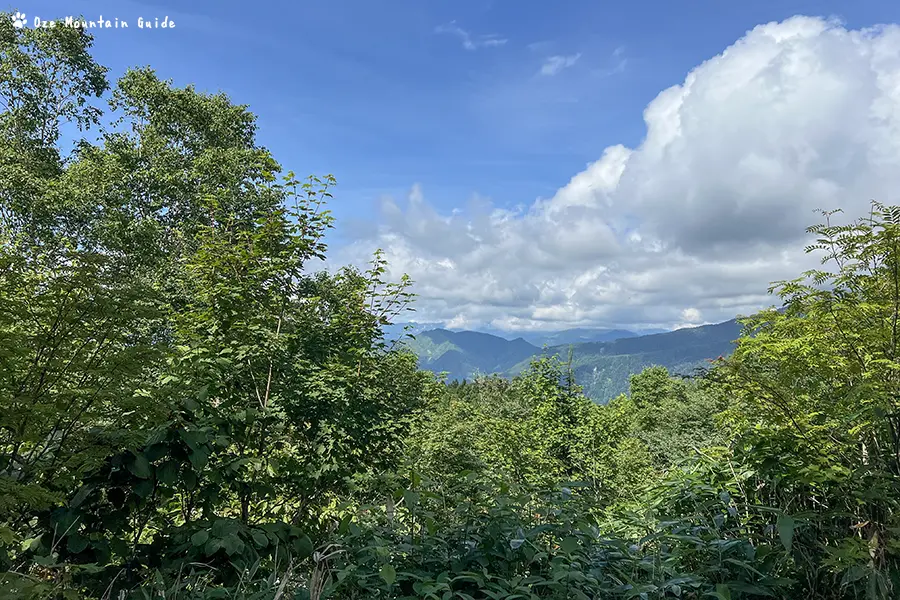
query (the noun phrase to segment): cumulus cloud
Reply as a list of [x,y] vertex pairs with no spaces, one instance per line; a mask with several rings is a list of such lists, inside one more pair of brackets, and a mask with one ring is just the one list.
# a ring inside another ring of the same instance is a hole
[[817,220],[814,208],[843,208],[850,218],[864,214],[871,198],[894,203],[900,184],[900,32],[896,25],[856,31],[818,18],[798,17],[758,26],[726,50],[690,71],[683,83],[662,91],[644,110],[646,137],[638,147],[612,146],[548,199],[539,199],[521,210],[499,209],[477,198],[464,210],[442,215],[429,205],[417,186],[405,203],[384,199],[378,234],[344,249],[346,259],[361,258],[376,245],[384,248],[394,276],[407,271],[416,281],[418,319],[517,329],[545,329],[587,325],[664,327],[722,321],[774,302],[765,292],[770,281],[793,277],[818,262],[804,253],[805,227]]
[[476,36],[471,34],[457,25],[454,20],[448,24],[436,27],[435,32],[441,34],[449,34],[458,37],[466,50],[473,51],[480,48],[501,46],[506,44],[507,40],[495,34],[481,35]]
[[539,72],[540,75],[548,76],[552,76],[557,74],[564,69],[574,66],[581,57],[581,53],[570,55],[556,55],[547,57],[544,62]]

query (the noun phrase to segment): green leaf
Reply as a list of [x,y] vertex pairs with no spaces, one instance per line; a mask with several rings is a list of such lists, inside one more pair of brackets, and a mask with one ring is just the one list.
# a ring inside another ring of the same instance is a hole
[[179,433],[181,438],[182,438],[191,450],[196,450],[202,442],[206,440],[206,436],[205,432],[196,430],[181,430]]
[[347,513],[341,520],[339,524],[338,531],[339,534],[342,535],[346,534],[353,517],[353,513]]
[[221,540],[221,545],[229,556],[231,556],[242,551],[245,547],[245,545],[237,535],[229,535]]
[[312,542],[308,536],[303,535],[293,541],[293,547],[298,557],[302,559],[311,556],[314,550]]
[[67,546],[68,551],[77,554],[81,552],[87,548],[89,541],[88,539],[78,534],[73,534],[68,537]]
[[151,467],[146,457],[142,454],[134,454],[134,460],[130,461],[127,468],[135,476],[142,479],[147,479],[151,477]]
[[155,443],[145,450],[143,453],[149,462],[154,462],[167,454],[169,450],[166,444],[160,443]]
[[726,584],[716,584],[716,596],[721,600],[731,600],[732,597],[729,586]]
[[769,590],[749,583],[739,582],[730,582],[729,585],[732,590],[740,592],[744,594],[769,597],[773,597],[775,595]]
[[164,485],[172,485],[177,480],[178,470],[178,464],[170,460],[161,465],[156,471],[157,480]]
[[193,546],[200,546],[205,545],[209,538],[209,533],[205,530],[201,530],[192,535],[190,539]]
[[33,562],[39,565],[49,567],[53,567],[57,566],[57,557],[55,552],[52,556],[36,556],[31,559]]
[[222,538],[236,534],[241,530],[241,523],[233,519],[222,518],[214,521],[211,529],[213,537]]
[[250,534],[255,544],[260,548],[265,548],[268,544],[269,541],[267,536],[263,533],[259,531],[254,531]]
[[207,449],[203,447],[199,447],[190,453],[189,458],[190,461],[195,470],[201,471],[207,463],[209,456]]
[[396,572],[393,566],[389,564],[385,564],[381,569],[379,575],[385,582],[389,586],[393,585],[396,579]]
[[572,536],[564,538],[560,544],[560,548],[565,554],[570,554],[576,551],[579,547],[579,543],[578,539]]
[[778,531],[779,537],[786,551],[790,552],[792,544],[795,523],[793,518],[783,514],[778,517],[776,526]]
[[404,490],[403,495],[404,504],[406,505],[408,509],[413,510],[416,506],[419,500],[419,494],[410,490]]
[[16,538],[15,533],[9,528],[5,526],[0,526],[0,541],[5,545],[12,545]]
[[115,537],[109,540],[110,547],[111,551],[120,557],[127,557],[130,553],[128,542],[118,537]]
[[68,505],[72,508],[76,508],[81,505],[84,501],[97,486],[94,484],[88,484],[81,487],[72,499]]
[[138,497],[142,498],[146,498],[153,492],[154,486],[153,482],[149,480],[143,480],[134,485],[133,491]]
[[204,547],[204,553],[208,556],[212,555],[219,550],[222,544],[222,540],[213,538],[209,539]]

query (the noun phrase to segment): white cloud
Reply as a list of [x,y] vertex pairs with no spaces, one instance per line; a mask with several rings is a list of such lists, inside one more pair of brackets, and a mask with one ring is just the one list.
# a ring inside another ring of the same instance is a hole
[[474,36],[457,25],[454,20],[448,24],[439,26],[435,30],[436,33],[456,35],[461,41],[462,45],[466,50],[473,51],[480,48],[501,46],[507,44],[507,39],[501,37],[495,34]]
[[700,324],[702,321],[702,314],[698,309],[691,307],[683,309],[681,313],[681,318],[683,322],[690,324]]
[[546,58],[539,72],[541,75],[548,76],[552,76],[567,68],[574,66],[581,56],[581,53],[570,55],[555,55]]
[[612,54],[612,60],[613,66],[604,71],[606,75],[611,75],[622,72],[625,70],[628,60],[624,53],[626,49],[621,46],[616,48]]
[[543,329],[586,325],[669,326],[724,320],[774,302],[766,293],[769,281],[794,277],[819,261],[803,253],[806,226],[819,220],[815,208],[843,208],[850,219],[864,214],[871,198],[896,203],[900,182],[900,30],[895,26],[853,31],[823,19],[797,17],[756,27],[722,53],[693,69],[681,84],[661,92],[645,109],[646,137],[638,147],[612,146],[553,196],[516,211],[495,208],[481,199],[450,215],[438,214],[416,186],[405,206],[385,199],[378,236],[344,249],[344,259],[359,260],[376,245],[385,248],[394,277],[406,271],[416,280],[417,320],[491,325],[511,329]]

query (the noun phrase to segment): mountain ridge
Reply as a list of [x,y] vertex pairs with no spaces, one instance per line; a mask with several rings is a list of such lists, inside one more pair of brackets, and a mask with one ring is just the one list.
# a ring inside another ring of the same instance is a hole
[[[447,373],[448,381],[470,379],[478,375],[497,374],[508,377],[518,374],[534,359],[540,356],[558,356],[565,360],[571,348],[572,363],[576,381],[593,400],[602,403],[628,390],[629,376],[653,365],[662,365],[675,374],[688,375],[714,358],[730,354],[742,328],[735,318],[721,323],[683,328],[663,333],[617,337],[608,340],[570,343],[539,347],[522,336],[511,340],[489,333],[468,330],[456,331],[440,328],[422,331],[400,342],[418,356],[420,368],[437,373]],[[580,330],[571,330],[570,337],[581,335]],[[604,330],[616,335],[627,330]]]

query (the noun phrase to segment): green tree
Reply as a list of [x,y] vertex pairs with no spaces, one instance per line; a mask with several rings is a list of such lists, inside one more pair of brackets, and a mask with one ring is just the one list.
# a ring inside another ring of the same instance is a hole
[[666,368],[657,366],[648,368],[630,378],[630,398],[635,407],[635,434],[647,447],[658,470],[664,471],[681,461],[690,459],[705,448],[724,445],[727,441],[727,435],[717,424],[717,416],[727,407],[727,396],[712,382],[702,377],[691,380],[684,378],[671,376]]
[[326,252],[323,237],[332,220],[324,206],[334,182],[332,176],[300,182],[290,173],[279,179],[280,166],[255,140],[255,117],[226,97],[173,86],[147,69],[130,71],[120,79],[109,101],[116,124],[63,159],[57,126],[61,118],[90,124],[101,120],[85,96],[104,91],[103,70],[89,59],[90,37],[76,29],[12,30],[10,18],[0,18],[3,65],[0,93],[6,92],[0,131],[7,138],[0,164],[0,362],[0,537],[4,566],[14,570],[0,578],[6,597],[29,590],[39,597],[75,590],[95,597],[140,586],[156,570],[162,586],[185,580],[235,584],[246,579],[246,569],[260,570],[262,580],[311,554],[316,528],[336,499],[359,482],[395,468],[410,416],[428,392],[429,377],[417,371],[414,358],[384,345],[381,331],[409,303],[408,282],[386,283],[384,258],[378,253],[366,273],[349,268],[330,275],[309,269]]
[[803,277],[774,284],[772,288],[784,301],[783,309],[765,311],[746,322],[747,331],[733,357],[722,366],[719,376],[728,386],[732,404],[728,423],[738,434],[735,457],[759,474],[751,497],[756,503],[776,507],[787,515],[779,524],[791,522],[790,533],[781,532],[791,548],[806,590],[817,597],[893,598],[900,583],[900,544],[897,539],[900,490],[900,413],[898,409],[898,319],[900,315],[900,208],[873,204],[871,215],[848,225],[832,225],[830,213],[825,213],[826,223],[808,229],[819,238],[807,251],[824,253],[823,268],[805,273]]
[[[146,418],[134,410],[133,389],[150,374],[148,368],[158,356],[154,335],[158,330],[160,313],[152,283],[120,257],[88,243],[81,231],[80,207],[74,204],[64,177],[67,158],[57,144],[63,120],[85,127],[97,123],[98,113],[88,102],[106,89],[105,70],[90,59],[90,37],[73,28],[14,30],[7,14],[0,18],[0,289],[0,488],[0,513],[14,521],[28,517],[28,511],[58,502],[84,471],[96,465],[108,449],[126,442],[129,426]],[[105,426],[102,435],[93,428],[99,422]]]

